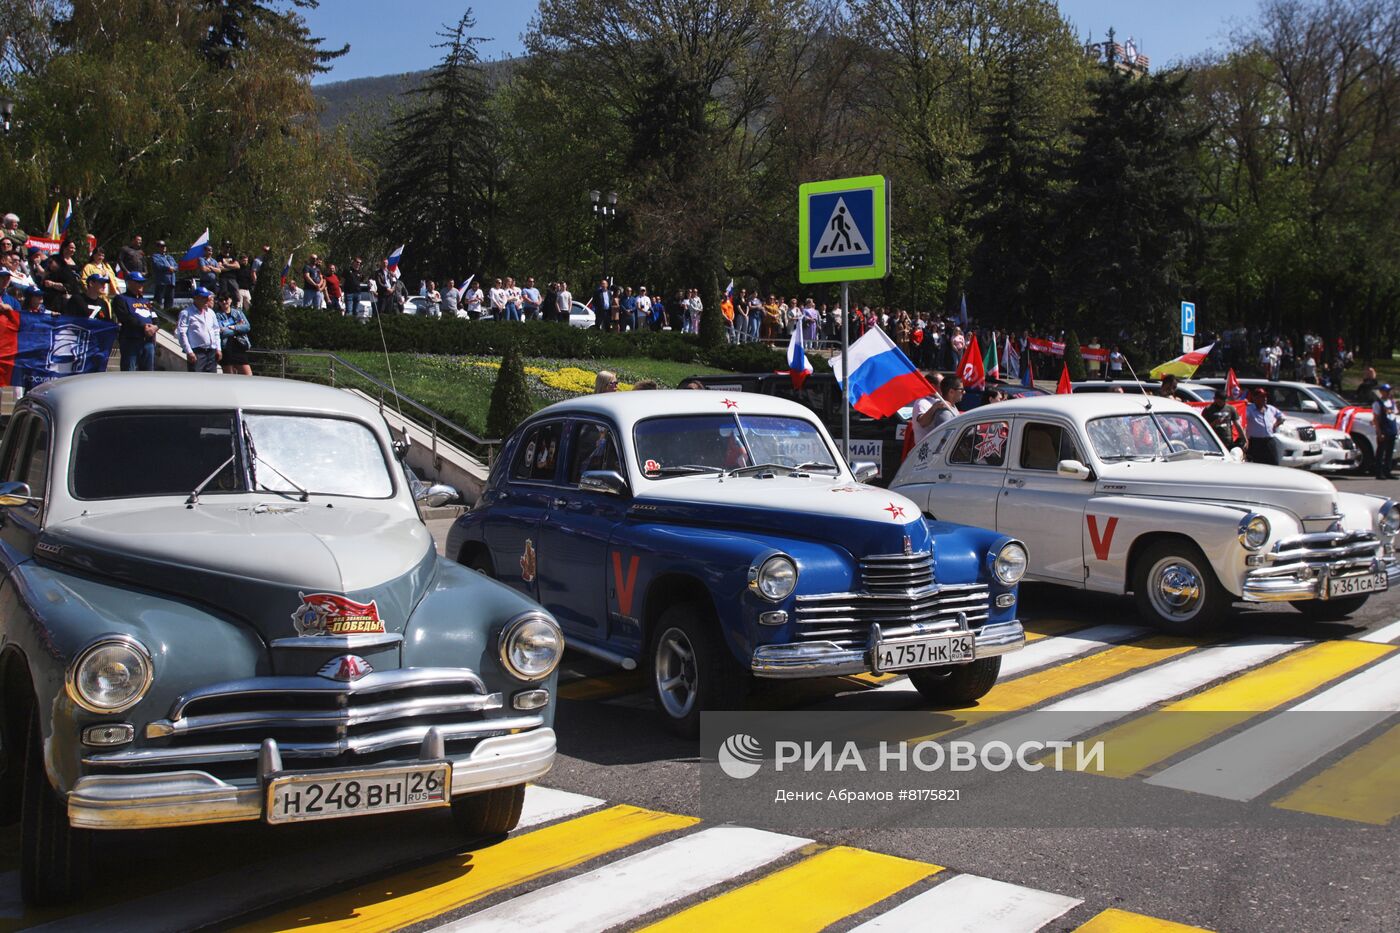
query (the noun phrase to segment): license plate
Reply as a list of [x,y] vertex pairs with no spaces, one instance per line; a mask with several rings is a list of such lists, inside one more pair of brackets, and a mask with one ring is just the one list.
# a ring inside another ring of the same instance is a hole
[[1314,447],[1312,448],[1307,448],[1304,453],[1305,456],[1321,455],[1322,451],[1321,447]]
[[1380,572],[1366,575],[1331,579],[1328,586],[1328,597],[1335,597],[1374,592],[1385,591],[1388,585],[1385,572]]
[[876,657],[874,667],[876,671],[887,671],[959,663],[974,660],[974,636],[970,633],[959,633],[948,635],[938,635],[881,644],[875,650]]
[[439,762],[405,767],[328,772],[275,778],[269,782],[266,819],[268,823],[305,821],[442,806],[450,804],[451,768],[449,763]]

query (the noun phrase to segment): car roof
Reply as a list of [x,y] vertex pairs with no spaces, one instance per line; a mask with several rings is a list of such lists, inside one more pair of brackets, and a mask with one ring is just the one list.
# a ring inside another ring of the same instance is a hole
[[1098,417],[1126,414],[1140,414],[1147,410],[1147,400],[1154,411],[1196,412],[1191,406],[1177,400],[1143,395],[1138,393],[1079,393],[1067,395],[1052,395],[1016,398],[972,409],[953,419],[948,423],[962,423],[985,420],[990,417],[1009,417],[1015,415],[1057,415],[1067,417],[1081,423]]
[[167,372],[131,372],[123,373],[96,373],[63,378],[44,383],[27,394],[26,398],[49,409],[61,423],[75,422],[95,412],[129,409],[174,408],[216,409],[249,408],[327,414],[350,414],[377,426],[384,423],[375,406],[347,391],[290,379]]
[[[814,413],[804,405],[775,396],[749,392],[725,392],[708,390],[657,390],[627,391],[585,395],[553,404],[536,413],[535,418],[580,414],[609,418],[620,424],[633,422],[652,416],[727,413],[795,416],[807,421],[817,421]],[[733,406],[725,405],[726,400],[733,402]]]

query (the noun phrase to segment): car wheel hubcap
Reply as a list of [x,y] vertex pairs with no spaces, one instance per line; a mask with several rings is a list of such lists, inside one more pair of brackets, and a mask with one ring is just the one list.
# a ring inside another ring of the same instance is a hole
[[1189,619],[1199,612],[1203,601],[1203,585],[1200,572],[1190,563],[1183,559],[1174,557],[1162,560],[1153,569],[1149,582],[1149,594],[1154,607],[1161,616],[1176,619]]
[[673,628],[666,631],[658,640],[654,666],[657,695],[665,711],[671,718],[680,719],[688,715],[695,705],[698,687],[698,677],[694,647],[684,632]]

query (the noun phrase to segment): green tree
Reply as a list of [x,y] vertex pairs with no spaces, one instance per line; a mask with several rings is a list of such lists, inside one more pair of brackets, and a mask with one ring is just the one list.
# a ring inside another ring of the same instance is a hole
[[1060,232],[1057,293],[1067,297],[1060,310],[1063,321],[1094,320],[1103,332],[1140,334],[1142,348],[1151,356],[1166,352],[1174,334],[1175,313],[1183,291],[1183,277],[1196,224],[1198,202],[1194,158],[1204,131],[1188,124],[1184,110],[1187,74],[1134,77],[1116,67],[1111,53],[1107,62],[1089,84],[1090,111],[1073,124],[1073,143],[1067,171],[1068,188],[1062,195],[1056,227]]
[[275,265],[269,253],[260,269],[254,289],[248,317],[251,326],[250,339],[254,348],[264,350],[276,350],[287,349],[290,344],[288,319],[281,299],[280,272],[281,266]]
[[1068,333],[1065,341],[1064,362],[1068,368],[1071,380],[1076,381],[1084,381],[1087,377],[1085,364],[1079,339],[1075,330],[1071,329]]
[[493,219],[501,197],[501,169],[489,96],[480,69],[476,47],[481,38],[470,34],[475,25],[470,8],[455,25],[441,31],[443,56],[421,84],[409,92],[407,108],[393,120],[386,133],[374,199],[374,218],[383,234],[406,244],[406,261],[428,278],[450,275],[464,279],[467,272],[501,264],[502,252]]
[[516,343],[512,340],[506,345],[491,396],[486,423],[487,436],[493,438],[504,438],[535,410],[530,394],[522,360]]

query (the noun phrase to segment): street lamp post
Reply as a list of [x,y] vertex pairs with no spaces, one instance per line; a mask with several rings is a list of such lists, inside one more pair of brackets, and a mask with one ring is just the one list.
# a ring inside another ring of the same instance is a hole
[[13,114],[15,106],[14,101],[6,97],[0,99],[0,131],[7,133],[11,130]]
[[608,274],[608,232],[609,222],[616,217],[616,206],[619,198],[615,191],[608,192],[605,199],[600,191],[595,189],[588,192],[593,212],[598,221],[601,232],[602,243],[603,277],[611,281]]

